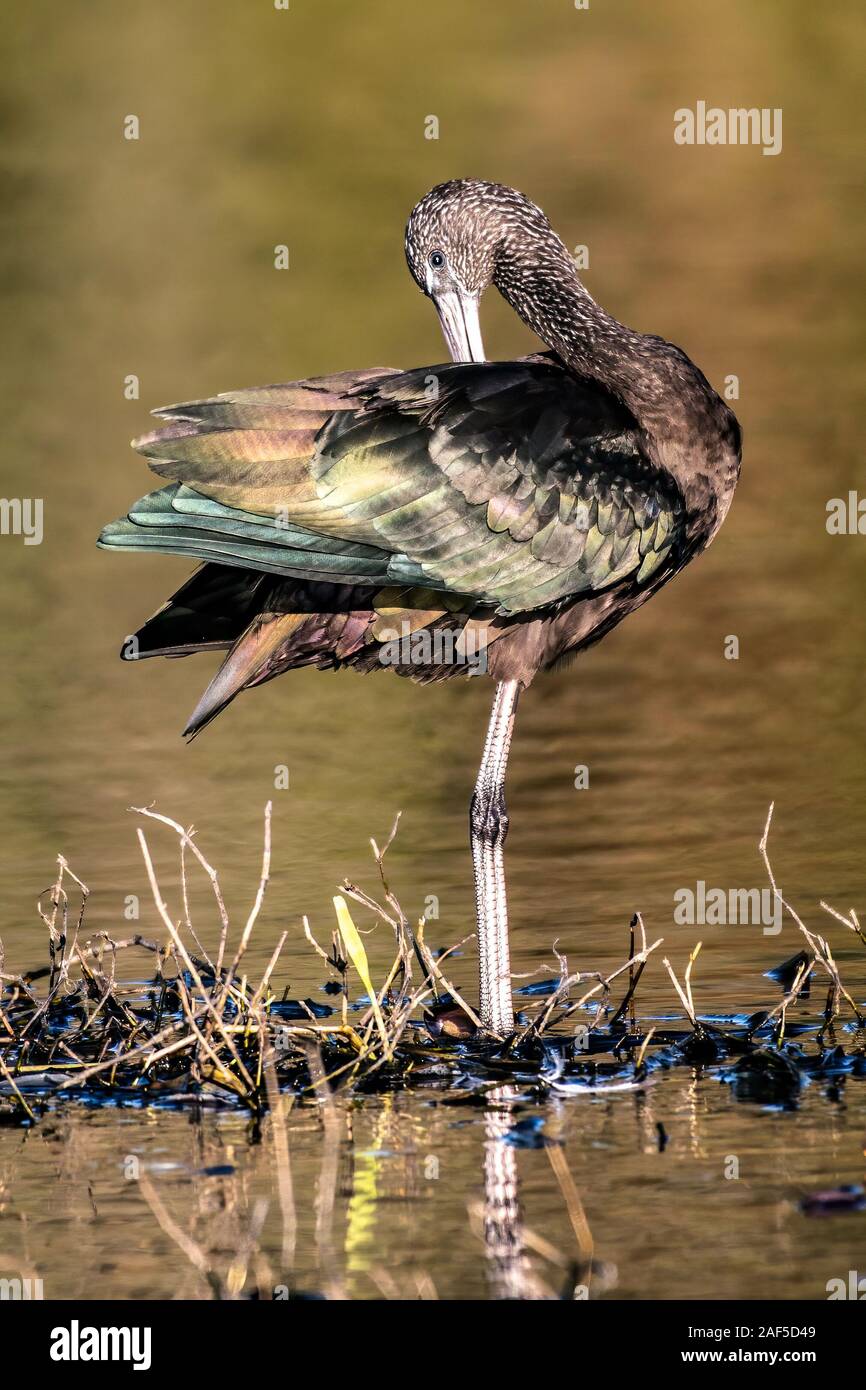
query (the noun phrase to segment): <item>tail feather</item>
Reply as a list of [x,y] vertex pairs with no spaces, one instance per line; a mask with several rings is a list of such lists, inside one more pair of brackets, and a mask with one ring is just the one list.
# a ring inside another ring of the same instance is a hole
[[375,585],[387,584],[392,577],[387,567],[348,556],[325,556],[318,552],[297,550],[277,545],[259,544],[253,541],[243,542],[197,531],[169,528],[132,528],[130,523],[116,522],[104,529],[99,541],[100,548],[156,552],[179,555],[202,561],[251,569],[289,578]]
[[423,570],[406,558],[366,543],[327,536],[294,523],[284,524],[271,515],[241,511],[206,497],[183,484],[175,483],[142,497],[131,509],[128,516],[104,526],[97,543],[103,549],[147,551],[176,554],[224,565],[231,565],[295,579],[377,585],[393,582],[412,583],[423,579]]
[[190,717],[183,732],[185,736],[191,737],[198,733],[228,705],[242,689],[267,677],[267,667],[282,647],[302,624],[310,619],[308,614],[274,614],[264,613],[257,616],[235,644],[204,692]]
[[[464,661],[501,639],[508,627],[507,621],[490,613],[481,615],[473,601],[450,595],[447,606],[437,604],[437,594],[429,588],[386,588],[286,579],[224,565],[207,564],[196,572],[124,647],[124,657],[180,656],[203,650],[230,650],[196,706],[183,733],[191,738],[212,721],[242,690],[261,684],[288,670],[309,666],[330,670],[349,665],[365,672],[391,667],[397,674],[424,682],[472,672],[472,664]],[[422,660],[422,651],[394,643],[427,628],[433,637],[429,661]],[[437,655],[436,640],[450,631],[451,639]]]
[[273,584],[270,577],[258,572],[221,565],[207,564],[197,569],[181,588],[124,644],[121,654],[124,659],[139,659],[154,656],[179,657],[199,651],[224,650],[234,643],[265,604],[262,592]]

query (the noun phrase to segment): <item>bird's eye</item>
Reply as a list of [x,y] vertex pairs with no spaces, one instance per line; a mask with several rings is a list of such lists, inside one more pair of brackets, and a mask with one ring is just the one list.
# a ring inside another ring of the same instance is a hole
[[441,251],[435,250],[429,255],[429,265],[435,269],[439,269],[443,267],[445,263],[445,256]]

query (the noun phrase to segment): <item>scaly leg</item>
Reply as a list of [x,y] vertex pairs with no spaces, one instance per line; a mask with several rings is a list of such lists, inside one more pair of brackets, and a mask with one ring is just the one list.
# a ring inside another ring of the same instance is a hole
[[516,680],[507,680],[497,686],[482,759],[470,808],[471,844],[474,870],[480,969],[480,1016],[484,1026],[499,1034],[513,1030],[513,1020],[506,892],[503,851],[509,825],[504,794],[505,777],[520,687]]

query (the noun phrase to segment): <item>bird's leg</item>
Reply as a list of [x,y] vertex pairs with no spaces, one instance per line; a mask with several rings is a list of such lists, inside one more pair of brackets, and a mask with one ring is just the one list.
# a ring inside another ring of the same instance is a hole
[[480,1017],[484,1026],[498,1033],[509,1033],[513,1027],[513,1018],[506,892],[503,849],[509,825],[504,790],[506,769],[520,687],[516,679],[498,683],[488,727],[484,751],[470,807],[470,830],[475,882],[476,908],[480,965]]

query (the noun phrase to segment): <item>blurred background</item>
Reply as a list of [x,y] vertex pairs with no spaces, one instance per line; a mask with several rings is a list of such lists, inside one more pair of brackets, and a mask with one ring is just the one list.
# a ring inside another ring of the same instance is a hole
[[[284,12],[267,0],[94,0],[84,5],[15,0],[4,14],[0,226],[4,496],[44,498],[44,543],[0,537],[2,608],[0,926],[10,969],[42,962],[45,936],[33,907],[61,852],[92,889],[89,925],[125,934],[124,900],[141,895],[141,929],[156,931],[128,807],[148,803],[197,828],[237,917],[257,883],[263,802],[274,798],[274,874],[250,970],[268,958],[278,928],[291,930],[279,983],[302,993],[318,989],[320,970],[299,935],[301,913],[326,937],[339,878],[370,879],[369,836],[384,837],[398,809],[404,816],[390,859],[393,885],[411,915],[436,895],[432,936],[446,945],[473,928],[466,812],[493,688],[485,680],[421,689],[392,677],[299,672],[245,696],[189,747],[179,734],[218,658],[122,665],[119,645],[190,572],[184,559],[97,552],[97,532],[154,484],[129,444],[155,406],[243,386],[368,366],[435,363],[445,355],[434,313],[407,274],[401,242],[407,213],[434,182],[466,174],[515,185],[541,204],[568,245],[588,247],[587,287],[621,321],[680,343],[717,387],[736,375],[745,442],[742,481],[724,529],[708,554],[567,673],[539,679],[521,705],[508,785],[512,824],[508,855],[516,970],[536,969],[557,937],[575,969],[616,965],[634,908],[679,961],[703,934],[701,1004],[759,1005],[777,997],[759,972],[799,944],[791,936],[769,942],[754,928],[675,928],[672,895],[681,885],[762,886],[756,847],[770,800],[776,800],[775,866],[785,892],[809,914],[820,898],[862,907],[866,772],[863,702],[865,537],[827,535],[826,502],[863,485],[862,420],[866,342],[855,295],[864,264],[862,76],[866,39],[861,5],[623,0],[578,11],[568,0],[405,5],[392,0],[293,0]],[[674,111],[697,104],[783,108],[783,152],[675,144]],[[493,291],[481,310],[488,354],[503,358],[533,349],[533,339]],[[174,844],[152,832],[168,892],[174,891]],[[454,969],[462,987],[475,990],[471,948]],[[289,246],[290,269],[274,270],[275,245]],[[589,790],[574,790],[575,766],[589,766]],[[289,767],[290,789],[274,791],[275,767]],[[140,139],[124,139],[126,116],[138,116]],[[842,932],[837,951],[842,965],[856,942]],[[369,939],[377,968],[392,944]],[[646,987],[671,1001],[662,971]],[[128,375],[139,379],[139,400],[123,394]],[[738,637],[739,659],[724,658],[728,637]]]

